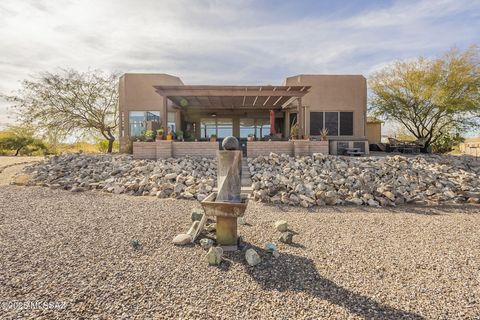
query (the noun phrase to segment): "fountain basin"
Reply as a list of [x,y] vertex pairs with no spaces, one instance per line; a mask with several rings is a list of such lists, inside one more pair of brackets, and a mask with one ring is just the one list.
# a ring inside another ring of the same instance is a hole
[[208,197],[201,201],[201,204],[205,212],[205,216],[227,217],[236,218],[243,216],[248,204],[248,194],[240,194],[240,202],[229,202],[215,201],[217,193],[211,193]]

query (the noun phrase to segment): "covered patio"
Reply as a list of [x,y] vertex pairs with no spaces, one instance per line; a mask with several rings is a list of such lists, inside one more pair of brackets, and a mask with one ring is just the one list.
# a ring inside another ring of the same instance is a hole
[[257,140],[288,140],[290,133],[290,128],[293,123],[298,123],[300,137],[305,136],[305,107],[302,103],[302,98],[309,90],[311,86],[242,86],[208,85],[161,85],[153,87],[162,98],[160,114],[160,126],[168,129],[168,120],[167,116],[168,110],[175,110],[180,128],[184,132],[189,132],[198,140],[208,140],[212,135],[220,139],[230,134],[244,140],[250,136]]

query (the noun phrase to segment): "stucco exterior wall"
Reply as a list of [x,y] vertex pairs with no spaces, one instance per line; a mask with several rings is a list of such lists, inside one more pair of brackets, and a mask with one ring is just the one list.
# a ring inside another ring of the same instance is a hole
[[[119,129],[120,133],[120,151],[124,152],[129,136],[128,119],[128,112],[133,111],[161,111],[162,97],[157,93],[153,87],[155,85],[182,85],[183,83],[179,77],[166,74],[126,73],[119,78],[119,105],[120,125]],[[178,117],[177,128],[180,124],[180,118]]]
[[460,150],[463,154],[478,157],[480,157],[480,137],[476,137],[472,138],[469,138],[465,139],[464,143],[460,143]]
[[372,144],[380,143],[381,141],[381,123],[377,122],[373,122],[371,123],[367,123],[366,132],[366,136],[369,143]]
[[309,134],[310,130],[310,112],[346,111],[354,113],[353,126],[353,136],[341,136],[347,138],[364,138],[366,134],[365,130],[367,103],[367,85],[365,77],[361,75],[298,75],[289,77],[285,81],[284,85],[302,85],[311,86],[310,91],[302,99],[302,104],[307,107],[305,117],[306,126],[305,124],[306,133]]

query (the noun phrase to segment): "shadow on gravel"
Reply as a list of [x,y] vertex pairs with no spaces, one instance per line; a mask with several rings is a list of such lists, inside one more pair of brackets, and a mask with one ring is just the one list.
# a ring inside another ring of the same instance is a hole
[[313,261],[307,258],[284,253],[281,253],[278,258],[274,258],[271,254],[261,248],[247,243],[247,248],[253,248],[262,256],[262,263],[254,267],[250,267],[246,262],[244,258],[244,252],[231,253],[227,253],[227,257],[231,259],[223,262],[220,268],[224,271],[228,271],[233,262],[243,264],[246,271],[264,290],[303,292],[347,309],[349,312],[367,319],[425,319],[417,314],[397,309],[380,303],[369,297],[355,293],[338,285],[331,281],[321,276],[318,272]]

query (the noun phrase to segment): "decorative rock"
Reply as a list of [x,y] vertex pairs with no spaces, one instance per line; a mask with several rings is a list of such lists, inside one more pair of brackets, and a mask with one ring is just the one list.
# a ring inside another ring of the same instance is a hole
[[22,186],[27,185],[31,178],[30,175],[26,174],[16,174],[12,179],[11,184]]
[[277,248],[275,244],[271,243],[267,243],[265,246],[265,250],[271,253],[274,253],[272,252],[277,251]]
[[80,192],[84,191],[84,188],[75,186],[71,188],[70,191],[73,192]]
[[243,217],[239,217],[238,219],[238,223],[241,225],[246,225],[246,221],[245,217],[241,216]]
[[253,249],[251,248],[246,251],[245,256],[247,262],[250,266],[254,266],[260,263],[261,263],[261,258],[257,252]]
[[170,174],[166,174],[165,177],[166,180],[172,180],[177,178],[177,174],[175,173],[168,173]]
[[357,205],[361,205],[363,204],[363,200],[359,198],[352,198],[348,200],[351,203]]
[[173,239],[173,243],[176,245],[184,245],[188,244],[192,242],[192,238],[190,234],[179,234]]
[[212,239],[207,238],[203,238],[202,240],[201,238],[199,242],[201,247],[206,250],[210,249],[213,246],[214,242]]
[[207,224],[205,227],[205,230],[208,232],[212,232],[216,230],[216,223],[209,223],[211,224]]
[[280,255],[281,254],[277,251],[273,251],[272,255],[274,256],[272,257],[278,258]]
[[224,150],[239,150],[239,142],[237,138],[233,136],[228,136],[224,138],[222,142],[222,146]]
[[278,220],[280,221],[276,221],[274,225],[276,230],[280,232],[284,232],[288,230],[288,225],[287,221],[283,220]]
[[387,191],[383,192],[383,195],[387,198],[392,201],[395,201],[395,195],[390,191]]
[[[271,153],[270,155],[247,159],[249,168],[251,174],[255,200],[265,202],[308,207],[312,206],[337,205],[348,203],[374,205],[400,205],[404,203],[425,204],[441,204],[445,202],[468,203],[475,203],[480,196],[480,164],[467,157],[460,156],[422,155],[416,157],[388,156],[379,158],[373,157],[344,157],[316,154],[312,156],[294,157]],[[95,190],[117,194],[156,196],[160,198],[181,198],[202,200],[216,187],[216,160],[204,158],[192,158],[188,157],[163,159],[155,161],[135,159],[130,155],[97,154],[93,155],[75,153],[49,158],[40,163],[27,166],[23,173],[13,178],[13,184],[42,186],[74,191],[87,190]]]
[[207,258],[209,265],[219,265],[221,262],[223,253],[223,249],[219,247],[211,247],[208,252],[207,254]]
[[280,241],[283,243],[287,244],[291,244],[293,241],[293,233],[289,231],[285,232],[283,232],[280,237],[279,240]]
[[178,183],[174,185],[174,187],[173,191],[178,194],[182,192],[185,188],[186,187],[185,185],[181,183]]
[[480,198],[471,197],[467,199],[467,202],[471,204],[480,204]]
[[204,214],[204,212],[203,208],[193,208],[191,214],[191,220],[194,221],[200,221],[202,218]]

